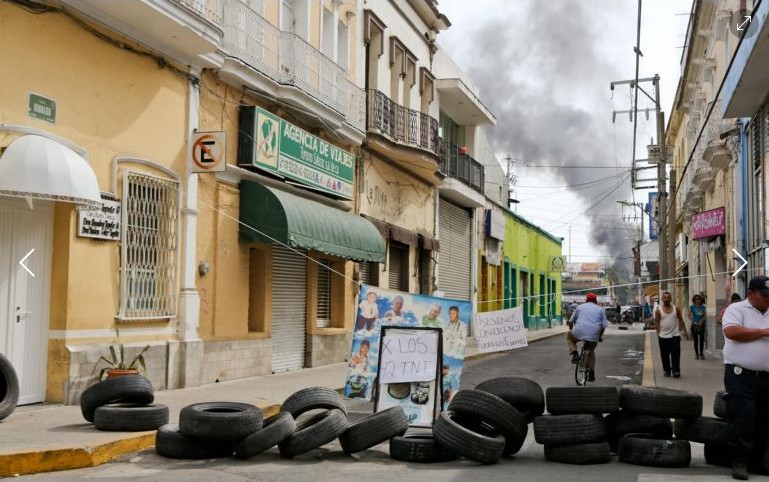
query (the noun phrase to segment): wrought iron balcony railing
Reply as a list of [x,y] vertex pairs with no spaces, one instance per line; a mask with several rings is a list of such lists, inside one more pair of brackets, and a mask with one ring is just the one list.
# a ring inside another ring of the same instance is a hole
[[445,142],[441,162],[441,171],[449,177],[459,180],[473,189],[480,193],[484,193],[485,177],[484,166],[473,158],[466,154],[460,154],[458,146]]
[[427,114],[402,106],[394,102],[381,91],[370,89],[368,93],[368,108],[367,125],[369,130],[383,135],[392,141],[402,144],[426,150],[438,155],[440,154],[440,145],[438,133],[438,121]]

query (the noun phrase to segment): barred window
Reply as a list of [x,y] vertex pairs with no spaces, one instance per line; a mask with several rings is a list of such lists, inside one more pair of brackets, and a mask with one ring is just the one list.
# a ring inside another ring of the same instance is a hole
[[331,326],[331,262],[327,260],[319,260],[317,278],[317,311],[316,326],[319,328],[326,328]]
[[179,182],[129,171],[125,171],[123,179],[120,274],[120,310],[117,318],[124,320],[136,320],[175,317],[177,309],[177,274],[179,235]]

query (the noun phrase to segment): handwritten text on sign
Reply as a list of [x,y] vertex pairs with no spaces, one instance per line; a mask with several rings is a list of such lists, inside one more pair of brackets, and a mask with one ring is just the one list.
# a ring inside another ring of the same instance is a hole
[[522,307],[498,311],[480,313],[476,314],[476,339],[479,352],[485,353],[503,351],[527,346],[527,331],[523,325]]
[[379,370],[380,384],[427,381],[435,380],[437,371],[439,331],[423,331],[389,330],[386,336],[381,339],[381,362]]

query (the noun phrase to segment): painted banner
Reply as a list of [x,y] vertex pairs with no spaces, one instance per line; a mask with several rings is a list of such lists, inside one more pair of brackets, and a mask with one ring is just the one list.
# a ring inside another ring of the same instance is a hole
[[524,326],[523,319],[523,311],[522,306],[510,309],[480,313],[476,313],[475,335],[479,352],[486,353],[504,351],[528,346],[527,331]]
[[[366,285],[361,285],[357,315],[353,336],[352,347],[344,393],[346,397],[370,400],[378,371],[381,326],[441,328],[442,332],[443,361],[441,367],[441,388],[445,406],[458,389],[465,356],[466,337],[472,313],[472,306],[469,301],[455,300],[383,289]],[[414,395],[427,389],[422,382],[411,382],[407,388]],[[412,400],[405,388],[400,388],[404,393],[398,392],[399,400]],[[402,402],[410,421],[418,415]]]
[[692,237],[693,240],[708,238],[725,234],[725,207],[721,207],[714,209],[694,214],[691,216]]
[[355,161],[354,155],[335,146],[289,122],[265,110],[251,106],[242,106],[240,116],[240,129],[239,164],[253,166],[272,172],[342,198],[352,199]]

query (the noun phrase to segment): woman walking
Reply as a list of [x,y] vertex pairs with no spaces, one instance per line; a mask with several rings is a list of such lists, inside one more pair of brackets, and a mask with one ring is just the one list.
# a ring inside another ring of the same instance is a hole
[[694,295],[692,299],[692,304],[689,308],[688,315],[691,321],[691,331],[695,349],[696,359],[705,359],[704,354],[705,331],[706,311],[706,307],[703,302],[703,298],[699,295]]

